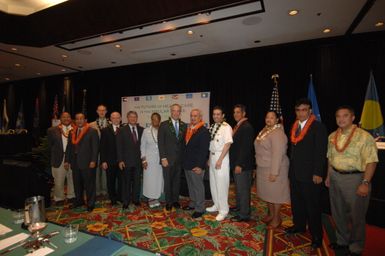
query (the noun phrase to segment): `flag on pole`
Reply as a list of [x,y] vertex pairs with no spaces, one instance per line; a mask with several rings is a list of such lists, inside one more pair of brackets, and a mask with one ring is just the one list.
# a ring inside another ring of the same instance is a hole
[[3,102],[3,107],[2,122],[2,126],[1,128],[3,132],[4,132],[8,130],[9,118],[7,114],[7,108],[6,99],[4,99]]
[[312,111],[313,113],[316,117],[318,121],[321,121],[321,117],[318,104],[314,87],[312,78],[312,74],[310,74],[310,78],[308,90],[308,96],[307,96],[310,101],[311,101],[312,105]]
[[25,123],[23,109],[23,100],[20,105],[17,117],[16,124],[15,128],[18,130],[24,129],[25,127]]
[[274,84],[271,97],[270,106],[269,110],[271,111],[275,111],[279,116],[279,118],[281,121],[282,124],[283,122],[282,109],[280,104],[278,86],[278,81],[279,75],[277,74],[273,74],[271,78],[273,79],[274,83]]
[[385,136],[384,129],[384,122],[382,114],[379,100],[377,91],[374,77],[372,72],[370,72],[370,76],[368,85],[365,98],[364,106],[362,111],[360,123],[360,127],[366,130],[372,134],[376,138]]
[[53,113],[51,122],[53,127],[58,126],[60,124],[59,115],[59,110],[58,99],[58,95],[55,95],[53,106]]

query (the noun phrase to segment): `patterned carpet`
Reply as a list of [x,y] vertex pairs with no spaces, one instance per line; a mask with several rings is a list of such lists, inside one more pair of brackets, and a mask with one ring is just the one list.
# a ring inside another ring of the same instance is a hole
[[[144,201],[140,207],[130,206],[127,211],[122,211],[121,207],[111,207],[108,200],[99,199],[96,207],[92,213],[88,213],[85,208],[69,209],[67,204],[63,207],[52,207],[47,210],[47,217],[51,222],[63,225],[69,223],[79,224],[79,229],[90,233],[108,237],[112,239],[121,241],[130,245],[166,255],[249,255],[330,255],[326,248],[328,242],[324,239],[324,247],[313,251],[310,246],[311,241],[309,234],[290,236],[284,235],[283,228],[291,225],[291,213],[289,205],[285,205],[282,210],[283,220],[282,227],[275,230],[266,231],[266,225],[260,221],[266,212],[266,204],[257,199],[254,187],[252,195],[252,220],[248,222],[235,223],[230,221],[231,214],[226,220],[219,222],[215,220],[215,214],[206,214],[198,219],[190,218],[191,212],[179,209],[168,212],[161,207],[150,209]],[[234,204],[235,196],[233,186],[230,190],[230,204]],[[188,199],[184,197],[181,201],[182,206],[188,204]],[[209,207],[211,202],[206,202]]]

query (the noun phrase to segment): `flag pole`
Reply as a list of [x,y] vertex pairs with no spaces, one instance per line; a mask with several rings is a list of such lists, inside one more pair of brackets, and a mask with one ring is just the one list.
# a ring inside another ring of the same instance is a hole
[[279,75],[277,74],[273,74],[271,77],[271,78],[274,82],[274,85],[277,86],[278,86],[278,81]]

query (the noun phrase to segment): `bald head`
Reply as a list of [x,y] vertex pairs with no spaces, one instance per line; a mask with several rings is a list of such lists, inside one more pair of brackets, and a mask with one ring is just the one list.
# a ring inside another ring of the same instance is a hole
[[119,112],[112,112],[110,116],[110,119],[113,125],[119,125],[121,121],[121,116]]

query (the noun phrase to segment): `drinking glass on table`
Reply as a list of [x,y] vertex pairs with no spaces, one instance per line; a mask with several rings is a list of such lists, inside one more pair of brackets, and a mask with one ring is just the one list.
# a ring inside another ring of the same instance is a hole
[[12,212],[13,222],[15,224],[20,224],[24,222],[24,209],[18,209]]
[[69,244],[75,242],[77,240],[78,230],[79,225],[75,224],[69,224],[65,226],[63,231],[64,241],[65,243]]

